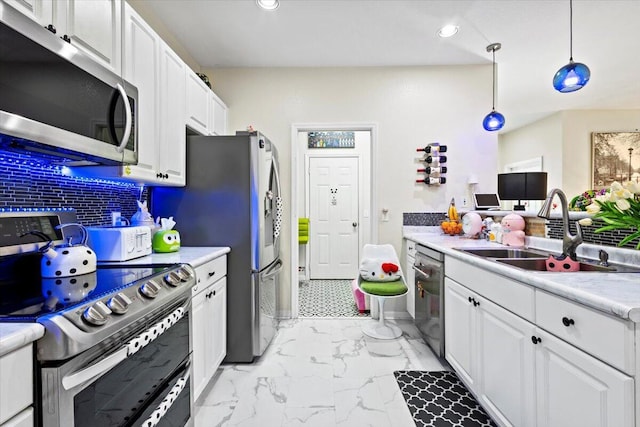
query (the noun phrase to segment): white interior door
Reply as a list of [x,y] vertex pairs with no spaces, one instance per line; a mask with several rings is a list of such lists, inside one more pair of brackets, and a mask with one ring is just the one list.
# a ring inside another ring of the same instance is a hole
[[358,208],[359,192],[358,177],[358,157],[310,157],[309,168],[310,237],[309,241],[310,259],[310,279],[351,279],[357,277],[359,258],[359,222]]

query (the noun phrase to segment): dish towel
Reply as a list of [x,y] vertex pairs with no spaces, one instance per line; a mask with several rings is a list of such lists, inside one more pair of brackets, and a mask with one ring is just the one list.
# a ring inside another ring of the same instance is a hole
[[309,235],[309,218],[299,218],[298,223],[299,244],[306,244],[308,243]]

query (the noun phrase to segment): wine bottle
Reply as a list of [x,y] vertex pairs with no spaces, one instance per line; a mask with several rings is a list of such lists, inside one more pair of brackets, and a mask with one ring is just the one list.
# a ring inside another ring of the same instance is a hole
[[417,151],[420,152],[430,153],[434,154],[443,153],[447,151],[447,146],[445,145],[441,145],[438,143],[433,143],[423,148],[418,148]]
[[427,174],[442,173],[446,173],[447,171],[447,167],[445,166],[429,166],[425,168],[416,170],[419,172],[423,172]]
[[423,183],[429,185],[436,185],[445,184],[446,182],[446,177],[427,177],[424,179],[420,180],[416,180],[417,183]]
[[439,156],[427,156],[424,160],[426,163],[431,164],[438,165],[446,162],[447,161],[447,157],[443,155]]

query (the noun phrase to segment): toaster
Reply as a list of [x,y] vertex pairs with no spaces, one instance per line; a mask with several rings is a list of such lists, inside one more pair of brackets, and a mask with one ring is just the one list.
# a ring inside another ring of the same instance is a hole
[[88,237],[89,235],[88,244],[96,254],[98,261],[125,261],[151,254],[152,252],[152,233],[150,228],[146,226],[132,226],[130,227],[87,227]]

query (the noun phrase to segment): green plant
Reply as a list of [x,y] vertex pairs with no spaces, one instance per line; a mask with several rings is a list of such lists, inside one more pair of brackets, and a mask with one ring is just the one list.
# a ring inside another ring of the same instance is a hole
[[[617,246],[621,246],[636,239],[640,239],[640,183],[631,181],[627,181],[624,185],[614,181],[608,191],[601,195],[595,196],[595,202],[586,206],[586,211],[593,215],[593,217],[603,221],[606,225],[595,230],[595,233],[611,230],[622,229],[630,229],[634,231],[619,242]],[[589,225],[590,221],[580,221],[585,225]],[[640,249],[640,241],[636,247],[636,249]]]

